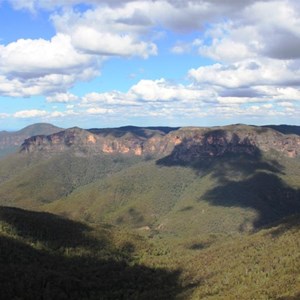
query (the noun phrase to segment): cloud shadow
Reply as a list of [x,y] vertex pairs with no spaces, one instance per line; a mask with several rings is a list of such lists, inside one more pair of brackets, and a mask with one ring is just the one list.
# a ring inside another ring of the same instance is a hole
[[232,207],[239,207],[255,209],[258,213],[258,217],[253,224],[254,228],[259,228],[271,222],[277,221],[286,216],[300,211],[300,191],[289,186],[279,177],[284,173],[284,167],[275,160],[268,160],[264,158],[260,149],[251,143],[247,137],[241,140],[236,134],[232,134],[229,139],[225,130],[213,130],[204,135],[202,139],[193,138],[183,140],[181,144],[175,146],[171,154],[161,159],[157,160],[156,164],[160,166],[180,166],[192,168],[199,176],[210,175],[216,180],[217,184],[203,195],[200,200],[205,201],[217,206]]
[[[91,240],[83,236],[87,226],[77,222],[62,219],[53,215],[3,207],[1,207],[0,224],[8,224],[17,230],[12,234],[3,233],[3,227],[0,233],[0,280],[1,298],[6,299],[132,299],[175,299],[178,294],[185,291],[179,280],[180,271],[149,267],[139,264],[129,256],[135,247],[129,242],[124,244],[123,248],[118,252],[112,243],[112,239],[107,235],[105,243]],[[40,240],[55,242],[57,246],[61,243],[58,250],[51,248],[40,248],[36,246]],[[78,236],[77,241],[73,244],[69,242],[64,243],[64,238],[71,234],[70,240],[76,240],[75,232]],[[72,255],[67,255],[66,250],[70,251],[72,246],[76,246]],[[46,225],[51,228],[49,232],[45,232]]]

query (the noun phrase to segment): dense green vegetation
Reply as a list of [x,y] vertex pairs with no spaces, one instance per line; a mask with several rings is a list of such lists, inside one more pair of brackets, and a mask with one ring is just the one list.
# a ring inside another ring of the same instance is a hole
[[[178,144],[170,155],[163,157],[97,154],[74,147],[65,152],[57,154],[44,152],[13,155],[0,162],[0,245],[0,284],[1,296],[5,299],[276,299],[296,300],[300,297],[300,158],[289,158],[276,151],[263,152],[256,147],[242,144],[235,146],[234,152],[213,156],[205,155],[210,151],[219,154],[221,145],[186,145]],[[106,132],[121,138],[128,130],[141,137],[154,135],[152,129],[126,128]],[[170,128],[158,129],[168,132]]]
[[[180,272],[176,270],[168,270],[161,268],[152,268],[138,262],[137,252],[144,252],[147,245],[145,241],[124,231],[105,226],[100,226],[93,228],[84,224],[64,219],[51,214],[26,211],[14,208],[0,207],[0,286],[2,299],[152,299],[173,299],[184,288],[178,283]],[[147,246],[147,251],[151,252],[151,246]]]
[[183,234],[192,236],[199,233],[235,233],[244,231],[249,232],[296,212],[300,212],[300,159],[285,158],[277,153],[252,156],[226,156],[215,159],[196,160],[188,163],[172,160],[172,156],[160,160],[122,155],[80,156],[72,151],[50,157],[39,155],[17,155],[3,161],[0,165],[0,204],[47,211],[92,223],[106,222],[125,227],[149,231],[153,234],[162,233],[179,235]]
[[147,226],[154,232],[161,232],[190,235],[213,232],[232,232],[249,231],[275,221],[300,210],[299,192],[300,180],[299,161],[285,158],[281,158],[280,163],[275,163],[271,159],[263,158],[258,161],[241,158],[237,162],[231,158],[224,158],[205,166],[170,166],[158,164],[154,161],[141,162],[89,184],[80,187],[70,194],[42,207],[44,209],[57,213],[65,214],[73,218],[82,219],[94,222],[107,222],[138,229]]
[[0,165],[0,203],[5,204],[14,205],[31,208],[36,208],[46,203],[48,203],[68,195],[76,188],[94,181],[100,178],[108,176],[113,173],[131,165],[138,160],[134,157],[126,159],[120,156],[90,156],[92,157],[78,156],[73,153],[64,153],[53,157],[45,157],[41,154],[33,155],[15,155],[3,160]]
[[151,238],[141,237],[118,227],[103,225],[94,226],[69,220],[47,213],[41,213],[6,207],[0,207],[0,279],[1,296],[5,299],[214,299],[298,299],[300,292],[300,226],[299,215],[291,217],[251,235],[202,234],[192,237],[158,236]]
[[[284,220],[280,223],[251,235],[225,236],[212,235],[195,237],[189,241],[183,241],[183,239],[177,239],[178,247],[170,246],[171,252],[168,260],[164,259],[161,265],[172,266],[176,265],[184,268],[183,279],[197,284],[191,296],[186,297],[192,299],[299,299],[300,293],[300,226],[299,215]],[[174,245],[174,238],[167,242],[170,245]]]

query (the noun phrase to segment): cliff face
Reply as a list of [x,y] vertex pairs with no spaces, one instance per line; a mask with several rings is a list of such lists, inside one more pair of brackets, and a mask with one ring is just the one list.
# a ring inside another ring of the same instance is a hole
[[7,154],[15,151],[13,150],[17,150],[24,141],[26,139],[39,134],[47,135],[52,134],[59,131],[64,129],[52,125],[44,123],[39,123],[41,124],[34,124],[26,127],[19,131],[14,132],[10,132],[4,131],[0,132],[0,156]]
[[140,128],[139,131],[127,129],[117,131],[113,129],[109,130],[85,130],[78,128],[73,128],[49,135],[39,135],[26,139],[22,145],[20,151],[29,153],[44,152],[49,154],[67,151],[72,149],[82,155],[89,154],[99,154],[103,153],[120,154],[161,157],[167,155],[171,155],[175,159],[179,159],[184,161],[198,158],[217,157],[227,154],[241,154],[254,155],[259,151],[267,151],[276,150],[286,156],[293,157],[300,156],[300,136],[283,134],[271,129],[240,125],[233,126],[210,128],[182,128],[167,132],[156,129],[147,129]]

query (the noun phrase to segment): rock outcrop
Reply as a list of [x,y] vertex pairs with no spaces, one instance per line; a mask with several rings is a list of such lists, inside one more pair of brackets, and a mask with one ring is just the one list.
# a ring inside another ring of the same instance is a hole
[[233,125],[224,127],[202,128],[190,127],[164,131],[159,129],[137,128],[102,129],[85,130],[78,128],[72,128],[56,133],[49,135],[42,135],[34,136],[25,140],[21,147],[21,152],[31,153],[38,152],[44,152],[49,154],[67,151],[71,149],[83,155],[87,154],[100,154],[102,153],[160,157],[170,155],[175,159],[182,160],[190,160],[199,158],[214,157],[218,157],[228,154],[240,154],[255,155],[259,151],[277,151],[288,157],[295,157],[300,156],[300,136],[294,135],[286,135],[269,128],[240,125]]
[[0,156],[16,151],[21,145],[24,141],[26,139],[39,134],[42,135],[49,135],[62,130],[64,129],[45,123],[40,123],[38,124],[34,124],[26,127],[21,130],[14,132],[1,131],[0,134]]

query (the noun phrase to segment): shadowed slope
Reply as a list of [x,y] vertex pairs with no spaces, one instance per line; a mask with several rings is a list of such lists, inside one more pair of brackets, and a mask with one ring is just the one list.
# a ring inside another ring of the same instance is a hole
[[[204,140],[201,144],[193,141],[184,141],[180,144],[176,146],[171,154],[157,161],[157,165],[162,166],[182,166],[189,167],[195,170],[198,176],[204,176],[209,174],[216,180],[216,184],[199,197],[199,201],[206,201],[213,205],[228,207],[240,207],[253,209],[258,212],[258,216],[252,225],[256,228],[278,220],[286,216],[296,212],[300,212],[300,190],[296,188],[291,187],[283,181],[281,177],[285,174],[285,167],[275,160],[266,159],[261,150],[251,143],[245,138],[242,142],[235,134],[230,141],[225,141],[226,132],[222,130],[218,130],[208,133]],[[295,166],[299,164],[299,160],[294,159]],[[241,231],[245,227],[241,225]]]
[[[11,207],[0,207],[0,221],[8,224],[13,232],[18,236],[25,239],[30,239],[34,241],[39,241],[45,243],[49,248],[70,247],[83,246],[92,242],[92,240],[87,238],[86,233],[91,230],[87,225],[60,217],[49,213],[29,211]],[[105,240],[103,245],[108,243],[105,238]]]
[[286,125],[267,125],[263,127],[266,127],[271,128],[282,133],[287,134],[293,134],[300,135],[300,126]]
[[104,136],[111,135],[119,138],[127,134],[133,134],[139,137],[146,138],[148,138],[156,134],[166,134],[172,131],[178,130],[180,128],[178,127],[163,127],[165,126],[157,127],[145,127],[127,126],[123,126],[125,127],[113,128],[106,128],[100,129],[96,128],[88,129],[89,132],[96,134],[100,134]]
[[87,232],[88,227],[80,223],[60,218],[56,216],[44,213],[37,213],[23,210],[1,207],[0,220],[0,280],[1,298],[6,299],[122,299],[172,299],[183,290],[178,283],[179,271],[168,271],[161,268],[153,269],[137,263],[130,256],[133,246],[127,251],[130,241],[120,249],[114,247],[111,231],[107,230],[103,233],[95,233],[92,239]]
[[[222,183],[218,186],[207,192],[202,198],[214,205],[232,207],[237,206],[247,208],[247,207],[255,209],[259,215],[253,224],[255,228],[257,228],[275,221],[279,220],[284,217],[300,211],[300,190],[291,188],[281,180],[278,176],[264,172],[258,172],[247,179],[239,181],[222,180]],[[242,231],[244,229],[242,224],[241,229]]]

